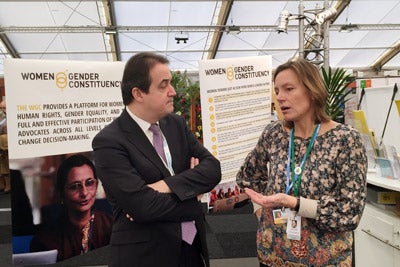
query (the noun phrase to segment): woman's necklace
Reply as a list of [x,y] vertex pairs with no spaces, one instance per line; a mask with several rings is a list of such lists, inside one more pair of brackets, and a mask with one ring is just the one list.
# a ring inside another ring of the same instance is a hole
[[294,196],[300,196],[300,187],[302,172],[303,174],[304,165],[309,155],[314,143],[320,129],[320,124],[316,124],[315,128],[306,152],[299,166],[294,166],[296,165],[295,160],[294,146],[295,148],[294,139],[294,126],[290,133],[290,140],[288,150],[288,162],[286,168],[287,183],[286,184],[286,194],[288,194],[293,187]]
[[94,219],[94,215],[93,213],[88,221],[81,230],[82,234],[82,252],[81,254],[87,253],[89,250],[89,237],[91,225]]

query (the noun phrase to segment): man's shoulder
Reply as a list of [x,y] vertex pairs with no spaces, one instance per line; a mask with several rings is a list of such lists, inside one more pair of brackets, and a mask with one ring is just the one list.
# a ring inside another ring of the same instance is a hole
[[183,117],[179,115],[174,113],[170,113],[162,119],[161,118],[160,122],[169,123],[175,123],[179,124],[186,123]]
[[119,117],[116,118],[111,122],[105,126],[96,134],[98,135],[105,134],[106,132],[115,131],[115,130],[120,127],[118,127],[118,123]]
[[117,117],[111,122],[103,128],[98,132],[95,135],[92,142],[95,143],[98,141],[105,139],[113,139],[121,135],[122,134],[122,130],[119,123],[120,117]]

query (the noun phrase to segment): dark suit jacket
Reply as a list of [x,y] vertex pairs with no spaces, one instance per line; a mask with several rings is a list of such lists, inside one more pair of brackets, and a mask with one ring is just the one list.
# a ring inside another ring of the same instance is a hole
[[[92,144],[94,152],[96,169],[112,207],[115,221],[111,238],[111,266],[169,266],[174,267],[178,266],[182,243],[180,221],[195,220],[201,243],[201,251],[209,267],[208,253],[206,245],[205,220],[201,205],[197,200],[197,195],[208,192],[220,182],[221,176],[220,163],[194,136],[188,128],[183,118],[175,114],[171,114],[159,121],[160,126],[170,149],[175,175],[171,176],[167,169],[144,133],[125,109],[120,117],[115,120],[96,135]],[[165,181],[172,190],[173,194],[160,193],[146,186],[162,179]],[[194,168],[190,169],[190,157],[199,158],[200,164]],[[135,218],[133,223],[126,218],[126,212]]]

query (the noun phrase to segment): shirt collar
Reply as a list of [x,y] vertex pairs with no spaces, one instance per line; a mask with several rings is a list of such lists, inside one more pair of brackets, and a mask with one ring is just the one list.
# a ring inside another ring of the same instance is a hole
[[144,132],[146,132],[150,129],[148,128],[152,125],[150,123],[140,118],[134,114],[128,109],[130,108],[126,108],[127,111],[130,116],[139,126],[143,131]]

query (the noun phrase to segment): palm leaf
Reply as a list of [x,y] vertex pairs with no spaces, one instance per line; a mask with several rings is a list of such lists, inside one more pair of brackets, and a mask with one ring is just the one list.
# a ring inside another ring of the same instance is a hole
[[352,82],[348,79],[352,76],[350,74],[346,74],[345,70],[341,68],[336,69],[334,72],[332,70],[330,66],[328,70],[321,68],[324,81],[325,87],[328,93],[328,96],[326,104],[326,113],[334,120],[338,122],[344,122],[344,113],[345,103],[350,100],[347,96],[352,92],[347,89],[348,85]]

